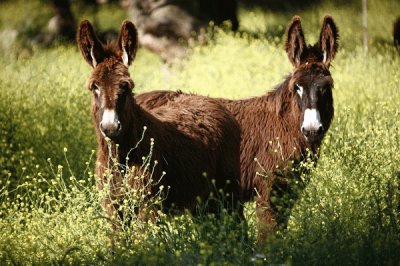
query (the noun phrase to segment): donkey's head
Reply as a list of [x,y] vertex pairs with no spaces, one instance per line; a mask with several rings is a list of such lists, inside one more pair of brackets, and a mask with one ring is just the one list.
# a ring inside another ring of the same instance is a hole
[[290,80],[289,85],[290,89],[295,93],[301,111],[300,120],[300,129],[306,140],[310,143],[316,143],[320,142],[329,126],[333,117],[333,99],[332,94],[333,80],[329,71],[330,64],[334,58],[338,48],[338,30],[331,16],[325,16],[319,39],[315,45],[306,45],[304,36],[299,16],[295,16],[292,21],[288,29],[287,36],[286,49],[289,59],[295,68]]
[[84,58],[93,69],[88,84],[89,88],[93,93],[93,111],[94,119],[102,134],[112,139],[117,138],[126,127],[129,122],[128,114],[131,107],[133,82],[130,77],[128,67],[132,62],[135,56],[137,48],[137,31],[133,23],[125,20],[122,24],[120,34],[115,47],[109,44],[103,45],[97,37],[89,21],[85,20],[80,23],[77,34],[77,40],[79,48]]

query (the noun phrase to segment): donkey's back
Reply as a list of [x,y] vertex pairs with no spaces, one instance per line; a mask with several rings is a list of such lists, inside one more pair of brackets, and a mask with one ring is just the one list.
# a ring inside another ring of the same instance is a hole
[[240,197],[240,161],[239,157],[240,149],[240,126],[230,112],[216,100],[201,96],[183,94],[179,92],[158,91],[148,97],[141,96],[136,98],[137,103],[165,125],[163,134],[164,138],[162,150],[159,154],[161,158],[157,158],[167,173],[164,182],[171,187],[168,201],[175,204],[179,207],[185,207],[193,210],[197,202],[193,195],[206,199],[210,193],[218,193],[217,189],[222,189],[237,201]]

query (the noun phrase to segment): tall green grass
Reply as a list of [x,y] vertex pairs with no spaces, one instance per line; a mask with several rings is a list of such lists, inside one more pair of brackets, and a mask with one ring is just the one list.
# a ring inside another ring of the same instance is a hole
[[[289,218],[288,227],[269,239],[264,251],[257,249],[254,205],[247,205],[248,229],[248,240],[242,230],[228,215],[220,220],[206,214],[192,220],[189,215],[173,216],[160,216],[158,222],[149,225],[137,220],[133,231],[122,231],[116,246],[111,250],[109,221],[100,207],[100,195],[95,187],[93,159],[96,142],[90,115],[91,94],[85,87],[90,68],[82,59],[77,47],[59,45],[46,50],[34,47],[27,51],[23,44],[16,43],[10,48],[0,48],[0,205],[0,264],[175,264],[179,265],[196,264],[305,264],[352,265],[381,264],[398,265],[400,242],[399,192],[400,162],[399,144],[400,140],[400,56],[391,45],[390,29],[400,3],[393,1],[369,1],[369,29],[370,45],[368,53],[361,48],[360,3],[336,4],[328,1],[303,10],[274,12],[257,8],[240,10],[241,34],[218,30],[207,46],[194,48],[189,58],[179,65],[166,68],[156,56],[140,49],[131,71],[137,93],[157,89],[177,89],[215,97],[240,98],[263,94],[281,81],[291,68],[283,48],[285,27],[294,13],[302,16],[306,39],[310,42],[317,40],[323,14],[330,13],[335,18],[341,33],[340,49],[331,69],[334,82],[335,118],[323,144],[317,165],[304,165],[311,173],[307,177],[307,186],[302,190]],[[0,3],[0,31],[15,28],[38,30],[45,22],[32,25],[24,24],[23,16],[9,17],[9,9],[24,15],[23,1]],[[102,29],[118,27],[124,15],[112,7],[111,11],[103,8],[96,16]],[[44,18],[51,15],[39,1],[33,1],[32,18],[42,12]],[[96,17],[90,10],[81,11],[74,5],[78,17]],[[254,256],[261,251],[265,257]]]

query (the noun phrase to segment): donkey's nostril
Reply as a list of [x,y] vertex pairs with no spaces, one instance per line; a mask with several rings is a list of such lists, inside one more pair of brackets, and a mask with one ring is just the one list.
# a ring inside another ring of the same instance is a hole
[[110,138],[112,138],[116,137],[120,134],[121,130],[121,125],[119,121],[116,121],[112,123],[102,122],[104,121],[100,122],[99,127],[101,131],[103,134],[104,135]]

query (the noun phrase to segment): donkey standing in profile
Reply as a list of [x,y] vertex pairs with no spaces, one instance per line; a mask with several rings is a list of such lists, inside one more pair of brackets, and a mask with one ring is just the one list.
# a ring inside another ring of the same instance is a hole
[[[110,216],[117,214],[121,182],[126,182],[116,170],[110,179],[106,177],[106,171],[116,164],[111,158],[117,158],[119,165],[135,166],[140,171],[143,162],[142,158],[151,154],[151,162],[158,161],[157,165],[151,165],[152,171],[144,174],[149,179],[151,175],[156,178],[163,176],[158,184],[150,187],[146,193],[151,196],[159,192],[160,186],[170,187],[161,206],[167,209],[172,207],[178,210],[186,209],[195,214],[199,199],[206,203],[211,193],[222,188],[230,196],[225,201],[227,208],[237,210],[242,219],[242,204],[240,204],[240,126],[232,115],[221,103],[216,100],[201,96],[181,94],[172,101],[161,99],[163,104],[157,104],[158,99],[154,99],[153,104],[157,107],[147,111],[136,103],[132,93],[133,83],[127,68],[134,60],[137,48],[137,32],[134,24],[128,21],[123,22],[118,40],[115,46],[111,44],[103,45],[98,39],[89,21],[85,20],[80,23],[77,35],[77,42],[84,59],[93,68],[87,85],[93,94],[92,107],[92,119],[96,132],[98,144],[96,173],[98,178],[98,187],[101,191],[108,184],[111,196],[103,201],[102,205]],[[207,211],[216,212],[219,204],[210,199]],[[129,181],[133,188],[138,186],[133,177]],[[152,151],[150,151],[150,143],[153,138],[155,143]],[[111,143],[107,142],[106,137],[110,139]],[[144,134],[144,127],[148,128]]]
[[[219,99],[231,112],[239,123],[242,129],[240,158],[241,168],[241,186],[243,201],[252,201],[256,196],[256,204],[259,228],[259,241],[261,245],[267,236],[275,231],[278,225],[285,225],[287,221],[287,215],[279,212],[271,199],[272,193],[277,193],[276,197],[281,197],[285,194],[292,193],[290,185],[282,170],[288,170],[291,161],[299,162],[306,159],[308,152],[317,153],[323,138],[330,126],[334,113],[332,90],[333,86],[333,80],[329,71],[329,67],[336,54],[338,47],[338,30],[331,16],[325,16],[319,39],[316,44],[307,46],[299,17],[295,15],[287,31],[286,52],[294,68],[293,72],[286,77],[284,81],[273,90],[265,95],[242,100]],[[170,101],[175,97],[179,97],[181,92],[158,91],[146,93],[136,96],[137,102],[145,108],[154,104],[153,99],[157,99],[162,105],[161,97]]]

